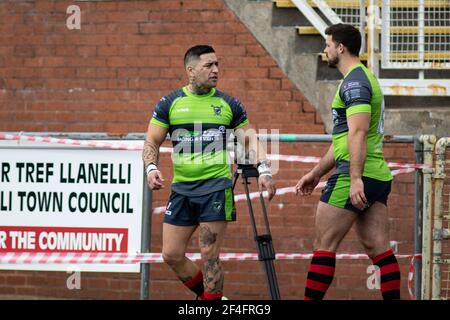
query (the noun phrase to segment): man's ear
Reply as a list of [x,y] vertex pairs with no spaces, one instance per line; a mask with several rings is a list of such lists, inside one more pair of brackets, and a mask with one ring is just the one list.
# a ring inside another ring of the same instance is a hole
[[194,67],[193,69],[192,65],[187,65],[185,69],[188,76],[190,80],[191,80],[191,79],[193,76],[193,71]]

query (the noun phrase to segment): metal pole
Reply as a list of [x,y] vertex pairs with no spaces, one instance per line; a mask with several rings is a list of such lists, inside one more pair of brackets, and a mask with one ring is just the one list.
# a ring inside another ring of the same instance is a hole
[[247,203],[251,220],[253,232],[255,236],[255,238],[258,234],[256,226],[256,223],[252,206],[252,204],[251,200],[249,196],[248,178],[244,176],[244,173],[242,173],[243,178],[244,182],[244,188],[246,195]]
[[436,161],[434,179],[435,190],[434,195],[435,196],[434,203],[434,216],[433,235],[432,266],[432,294],[431,298],[438,301],[441,297],[441,264],[443,263],[442,254],[442,241],[447,238],[444,233],[446,233],[443,228],[443,194],[445,174],[445,157],[446,149],[450,144],[450,138],[440,138],[435,145]]
[[365,51],[366,40],[365,25],[366,12],[365,7],[365,0],[360,0],[360,17],[359,30],[361,34],[361,43],[360,54],[363,54]]
[[260,261],[264,262],[264,269],[266,273],[269,293],[272,300],[281,300],[280,295],[279,288],[273,261],[275,260],[275,252],[273,247],[268,218],[264,200],[260,193],[260,198],[267,234],[262,235],[258,234],[258,230],[255,219],[251,200],[249,194],[250,194],[248,185],[250,184],[249,179],[251,177],[258,179],[259,174],[256,168],[250,165],[245,165],[241,168],[238,166],[234,176],[233,191],[234,189],[240,173],[242,175],[249,213],[255,240],[257,244],[258,256]]
[[423,175],[423,215],[422,246],[422,299],[431,299],[431,269],[432,247],[432,189],[433,159],[433,151],[436,140],[436,136],[432,135],[425,135],[420,137],[420,139],[424,144],[424,164],[429,167],[422,169]]
[[[147,185],[147,178],[145,173],[143,173],[143,201],[142,224],[141,253],[150,253],[151,233],[151,225],[152,203],[152,195]],[[140,270],[141,275],[140,296],[140,300],[149,300],[150,275],[150,263],[141,263]]]
[[[419,0],[418,3],[418,52],[419,56],[418,57],[418,61],[419,65],[423,67],[425,63],[424,59],[425,49],[425,5],[424,0]],[[424,75],[424,70],[420,70],[419,73],[419,79],[423,79]]]
[[368,50],[368,67],[377,78],[379,75],[379,63],[378,59],[379,55],[379,38],[378,34],[377,26],[379,19],[379,8],[378,1],[370,0],[370,5],[368,9],[368,40],[367,44]]
[[[87,133],[67,132],[0,132],[3,134],[8,134],[30,136],[41,136],[59,138],[83,140],[118,140],[143,141],[147,138],[145,133],[130,133],[125,136],[116,136],[100,132]],[[258,139],[262,141],[298,142],[331,142],[331,135],[323,134],[258,134]],[[391,136],[385,135],[384,139],[384,143],[414,143],[414,136],[410,135],[395,135]]]
[[[269,141],[292,142],[332,142],[332,136],[324,134],[258,134],[258,139],[262,141]],[[414,143],[414,136],[410,135],[392,135],[394,136],[384,135],[384,143]]]
[[[414,235],[415,255],[422,255],[422,225],[423,203],[423,181],[422,170],[417,170],[415,173],[415,216]],[[414,261],[414,268],[415,272],[414,279],[414,287],[416,300],[422,300],[422,294],[421,290],[422,280],[422,260],[416,258]],[[423,144],[420,142],[419,137],[416,137],[414,143],[415,156],[417,164],[423,164]]]

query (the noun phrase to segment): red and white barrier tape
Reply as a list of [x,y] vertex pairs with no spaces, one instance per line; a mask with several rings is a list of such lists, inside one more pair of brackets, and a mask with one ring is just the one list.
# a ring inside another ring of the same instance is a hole
[[[0,140],[8,140],[25,141],[41,143],[49,143],[88,147],[95,148],[103,148],[119,150],[142,150],[144,144],[136,144],[114,143],[99,141],[92,141],[56,138],[35,136],[4,134],[0,133]],[[268,154],[268,158],[273,161],[280,160],[290,162],[317,163],[322,159],[318,157],[306,156]],[[422,164],[406,164],[394,162],[389,162],[388,165],[390,167],[403,168],[407,169],[408,168],[422,169],[428,167]],[[161,147],[160,150],[161,153],[172,153],[174,148]]]
[[[90,253],[86,252],[82,253],[66,252],[37,253],[17,252],[0,252],[0,264],[124,264],[147,263],[163,263],[162,253],[127,254],[129,253]],[[223,261],[239,261],[258,260],[258,253],[222,253],[219,258]],[[276,255],[276,260],[288,260],[311,259],[313,254],[294,253],[288,254],[280,253]],[[368,259],[367,254],[337,254],[335,259],[344,260],[351,260]],[[201,260],[201,253],[189,253],[185,255],[193,261]],[[398,259],[411,258],[411,255],[396,255]]]
[[[0,264],[73,264],[125,264],[148,263],[163,263],[162,253],[127,254],[129,253],[91,253],[85,252],[81,253],[65,252],[60,253],[56,252],[46,253],[7,252],[6,252],[0,252]],[[254,261],[258,260],[258,254],[254,253],[222,253],[220,256],[221,261]],[[415,259],[421,259],[421,255],[396,255],[396,259],[411,258],[408,276],[408,290],[410,299],[415,300],[415,296],[413,292],[414,265]],[[311,259],[313,254],[292,253],[290,254],[278,253],[275,258],[277,260],[301,260]],[[368,259],[367,254],[337,254],[335,259],[342,260],[351,260]],[[201,260],[201,253],[189,253],[185,255],[191,260],[196,261]]]
[[414,285],[414,279],[415,265],[414,265],[416,260],[421,260],[422,258],[423,257],[419,254],[416,254],[411,257],[411,258],[408,275],[408,292],[411,300],[416,300],[416,297],[413,291]]
[[[281,188],[276,190],[276,195],[283,195],[289,193],[295,193],[295,187],[284,187],[286,188]],[[405,169],[402,169],[394,170],[391,172],[393,176],[404,173],[408,173],[413,172],[416,170],[413,168],[409,168]],[[165,213],[166,207],[161,206],[163,207],[157,207],[152,210],[153,214],[160,214]],[[246,200],[246,195],[244,194],[234,195],[234,201],[237,202]],[[250,199],[252,200],[259,197],[260,192],[253,192],[249,194]],[[315,189],[319,189],[324,187],[327,183],[324,181],[318,184]],[[263,197],[267,198],[268,194],[267,190],[262,192]]]
[[[96,148],[105,148],[119,150],[142,150],[142,145],[132,145],[120,143],[100,142],[82,140],[66,139],[46,137],[8,134],[4,134],[0,133],[0,140],[11,140],[50,143],[89,147]],[[313,163],[321,161],[319,157],[299,156],[275,155],[268,155],[269,160],[276,160],[293,161],[309,163]],[[416,168],[423,168],[424,165],[393,163],[389,163],[389,167],[399,167],[403,169],[392,170],[392,175],[414,172]],[[278,195],[282,195],[288,193],[295,193],[295,187],[285,187],[287,188],[278,189],[276,193]],[[165,207],[158,207],[153,209],[154,214],[165,213]],[[159,152],[166,153],[173,152],[173,148],[161,147]],[[235,202],[246,200],[246,195],[235,195]],[[259,192],[250,193],[250,198],[253,199],[259,197]],[[324,188],[325,182],[321,182],[316,188]],[[264,191],[262,196],[267,197],[268,195],[267,191]]]
[[142,146],[137,145],[133,145],[118,143],[100,142],[81,140],[69,139],[46,137],[21,135],[5,134],[0,134],[0,140],[10,140],[25,141],[41,143],[48,143],[68,145],[78,146],[82,146],[94,148],[103,148],[123,150],[141,150]]

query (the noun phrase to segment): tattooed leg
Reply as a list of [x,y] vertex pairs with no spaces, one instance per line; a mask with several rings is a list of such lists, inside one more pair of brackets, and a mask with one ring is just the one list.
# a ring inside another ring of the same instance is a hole
[[220,262],[218,257],[212,259],[206,260],[204,266],[204,286],[206,291],[213,293],[223,293],[224,274],[223,269]]
[[204,278],[204,283],[205,291],[214,294],[220,294],[223,292],[224,274],[219,258],[220,247],[226,227],[226,222],[220,221],[216,222],[204,223],[200,225],[200,247],[204,264],[203,268]]

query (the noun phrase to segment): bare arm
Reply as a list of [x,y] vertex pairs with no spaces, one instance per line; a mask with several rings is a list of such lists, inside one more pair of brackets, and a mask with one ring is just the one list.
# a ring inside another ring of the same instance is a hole
[[331,144],[327,152],[321,159],[317,165],[311,170],[312,174],[320,178],[326,174],[331,170],[334,168],[335,164],[333,148],[333,145]]
[[300,179],[295,187],[296,194],[301,193],[301,195],[311,195],[313,191],[320,181],[321,177],[330,171],[335,165],[333,145],[331,144],[327,152],[321,159],[317,165],[309,172]]
[[350,175],[352,180],[355,179],[361,178],[362,176],[366,154],[366,146],[367,134],[369,126],[370,120],[370,113],[358,113],[353,115],[348,118],[348,125],[349,129],[348,138],[348,145],[350,157]]
[[142,158],[144,162],[145,168],[151,163],[157,165],[159,161],[159,150],[160,146],[164,141],[169,130],[153,124],[149,124],[146,138],[143,149]]
[[244,145],[246,152],[249,156],[249,160],[250,164],[255,164],[262,163],[258,166],[258,170],[260,174],[258,180],[258,184],[261,192],[264,187],[268,192],[269,201],[273,198],[276,192],[276,187],[274,182],[272,178],[270,167],[270,163],[267,159],[267,155],[265,146],[262,142],[258,140],[255,128],[249,124],[245,126],[234,131],[237,138],[239,144]]
[[368,203],[364,193],[364,185],[362,180],[362,176],[364,168],[364,164],[366,156],[367,142],[367,134],[370,122],[371,113],[356,113],[348,118],[348,125],[349,129],[348,138],[348,144],[350,159],[350,176],[351,180],[350,193],[350,198],[354,206],[360,209],[364,209]]
[[[163,182],[164,180],[161,173],[157,168],[159,160],[159,149],[166,137],[168,129],[158,126],[154,124],[149,124],[146,139],[143,150],[142,157],[146,169],[147,175],[147,181],[150,189],[155,190],[159,189],[164,188]],[[147,171],[147,168],[152,170]],[[150,164],[153,167],[149,167]]]
[[267,160],[266,148],[262,142],[258,140],[256,130],[252,125],[248,124],[243,127],[235,130],[235,135],[239,144],[245,146],[245,150],[249,160],[250,164],[256,164],[263,160]]

